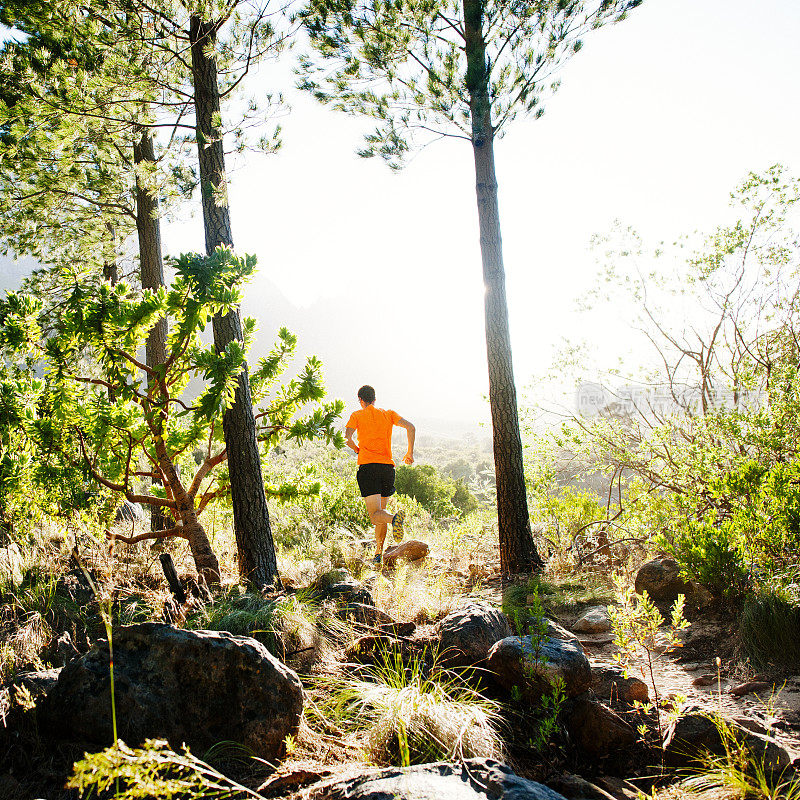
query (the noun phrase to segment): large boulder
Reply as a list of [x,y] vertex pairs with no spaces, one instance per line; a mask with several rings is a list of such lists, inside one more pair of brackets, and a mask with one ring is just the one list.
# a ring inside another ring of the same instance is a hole
[[[227,740],[242,743],[263,759],[273,760],[283,755],[285,736],[297,733],[303,706],[302,687],[297,675],[253,639],[215,631],[189,631],[158,623],[144,623],[115,630],[113,641],[115,698],[118,736],[132,746],[151,738],[167,739],[174,748],[185,744],[200,754],[216,743]],[[41,705],[42,731],[56,737],[105,745],[112,743],[108,644],[101,641],[85,655],[70,662],[60,673],[60,678]]]
[[697,708],[685,709],[683,714],[672,722],[666,732],[664,742],[664,761],[666,765],[675,767],[697,766],[704,753],[719,756],[726,754],[725,742],[719,728],[724,725],[735,740],[746,747],[751,754],[767,771],[784,769],[792,763],[792,756],[778,741],[767,735],[748,729],[731,719],[716,720],[710,715]]
[[590,687],[592,679],[590,664],[577,640],[573,638],[561,638],[563,629],[550,623],[547,632],[540,637],[527,636],[523,637],[513,636],[507,637],[495,643],[487,654],[487,667],[503,687],[510,691],[517,687],[528,701],[535,701],[550,691],[554,682],[559,678],[563,681],[565,693],[569,698],[581,694]]
[[512,632],[508,621],[503,612],[486,601],[472,600],[448,614],[438,625],[438,633],[440,641],[440,652],[445,663],[451,666],[469,667],[483,662],[492,646],[502,639],[511,636]]
[[608,707],[584,694],[565,705],[561,713],[561,718],[573,742],[586,754],[593,757],[601,758],[630,747],[637,739],[637,732],[633,727]]
[[692,592],[692,586],[681,577],[679,563],[674,559],[665,556],[653,559],[640,567],[635,578],[634,587],[637,594],[642,595],[645,590],[651,599],[660,603],[674,603],[682,593],[685,597]]
[[342,781],[326,784],[313,791],[310,796],[314,800],[566,800],[562,795],[541,784],[518,776],[506,765],[490,759],[469,759],[461,763],[438,762],[403,768],[390,768]]

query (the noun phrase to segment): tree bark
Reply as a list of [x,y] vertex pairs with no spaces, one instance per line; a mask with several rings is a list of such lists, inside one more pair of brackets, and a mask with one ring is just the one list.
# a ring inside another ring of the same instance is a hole
[[[139,248],[141,285],[143,289],[157,289],[165,285],[164,280],[158,197],[145,187],[139,169],[136,169],[136,218]],[[168,331],[167,319],[164,317],[159,320],[149,333],[146,345],[146,364],[150,367],[167,362],[166,346]],[[147,129],[143,129],[140,138],[134,144],[134,164],[138,167],[143,164],[155,164],[155,156],[152,133]],[[159,507],[150,506],[151,531],[161,531],[172,526]],[[155,377],[148,375],[148,392],[152,391]]]
[[489,384],[489,397],[492,420],[501,567],[503,574],[528,572],[543,566],[532,536],[528,510],[517,402],[510,340],[496,177],[493,150],[494,130],[492,126],[485,41],[483,37],[484,0],[463,0],[463,7],[467,69],[466,83],[469,94],[482,263],[485,288],[485,323]]
[[[247,369],[246,365],[240,376],[233,406],[226,411],[222,422],[228,456],[234,523],[240,574],[243,578],[257,586],[280,585],[276,558],[264,488]],[[201,191],[206,250],[209,255],[220,245],[234,246],[228,204],[224,153],[220,123],[220,100],[217,76],[217,64],[213,49],[216,33],[215,25],[194,14],[190,20],[190,37]],[[223,351],[230,341],[243,339],[240,315],[235,309],[224,316],[214,316],[213,333],[216,350]]]

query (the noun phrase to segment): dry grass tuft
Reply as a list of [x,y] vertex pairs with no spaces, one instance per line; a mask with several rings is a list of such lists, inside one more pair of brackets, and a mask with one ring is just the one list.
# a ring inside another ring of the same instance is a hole
[[317,679],[317,703],[313,706],[317,722],[341,734],[348,733],[357,735],[366,757],[376,763],[390,763],[402,766],[439,760],[477,757],[502,758],[503,749],[498,730],[499,717],[497,705],[474,690],[460,677],[438,668],[435,657],[430,665],[418,653],[405,661],[397,651],[386,651],[377,664],[363,668],[358,676]]

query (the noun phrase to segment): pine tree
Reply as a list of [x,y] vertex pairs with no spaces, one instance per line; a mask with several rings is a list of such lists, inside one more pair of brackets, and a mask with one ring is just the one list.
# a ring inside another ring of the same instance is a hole
[[448,136],[469,140],[473,149],[485,299],[485,324],[496,480],[501,568],[505,574],[531,571],[542,564],[532,537],[527,501],[508,317],[493,144],[517,115],[542,115],[542,98],[554,85],[554,69],[581,48],[581,34],[622,17],[642,0],[325,0],[309,0],[301,15],[316,55],[302,58],[303,88],[339,110],[367,115],[379,121],[376,130],[367,137],[360,156],[381,156],[396,170],[412,147],[432,137]]

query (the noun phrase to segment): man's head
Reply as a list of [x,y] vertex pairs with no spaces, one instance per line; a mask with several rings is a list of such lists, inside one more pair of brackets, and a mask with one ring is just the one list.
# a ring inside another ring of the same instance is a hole
[[366,405],[370,405],[374,403],[376,398],[375,391],[373,387],[369,385],[363,385],[358,391],[358,398],[363,401]]

